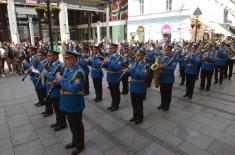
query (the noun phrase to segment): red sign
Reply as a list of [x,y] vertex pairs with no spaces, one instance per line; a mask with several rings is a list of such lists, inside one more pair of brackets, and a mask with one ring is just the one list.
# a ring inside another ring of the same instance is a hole
[[171,34],[171,29],[170,25],[166,24],[162,27],[161,31],[163,35],[164,34]]
[[37,0],[26,0],[26,3],[29,4],[36,5],[37,4]]

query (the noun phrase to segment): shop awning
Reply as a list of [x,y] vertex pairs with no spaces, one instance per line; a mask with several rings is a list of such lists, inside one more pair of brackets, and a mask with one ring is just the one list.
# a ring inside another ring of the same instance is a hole
[[233,34],[232,33],[228,31],[224,28],[218,23],[213,22],[201,19],[200,20],[200,21],[214,31],[214,33],[223,34],[225,36],[232,36]]

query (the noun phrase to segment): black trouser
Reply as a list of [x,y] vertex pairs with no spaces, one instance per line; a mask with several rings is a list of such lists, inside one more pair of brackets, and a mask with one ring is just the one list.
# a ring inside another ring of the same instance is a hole
[[181,80],[181,84],[184,84],[185,82],[185,67],[184,66],[180,66],[180,72]]
[[120,100],[120,91],[119,87],[120,83],[119,82],[117,83],[108,83],[109,85],[110,92],[112,99],[112,103],[111,107],[115,108],[119,108]]
[[172,91],[173,83],[161,83],[160,87],[161,99],[161,104],[160,106],[164,109],[169,109],[171,101],[172,93]]
[[82,120],[82,112],[66,112],[66,116],[70,127],[70,129],[72,133],[72,142],[75,146],[75,147],[79,149],[83,149],[84,147],[84,128]]
[[222,84],[224,72],[224,65],[215,65],[215,75],[214,73],[215,82],[218,82],[218,72],[219,74],[219,80],[220,84]]
[[66,122],[65,113],[63,112],[59,109],[59,105],[60,101],[59,98],[51,98],[48,100],[52,103],[54,111],[55,111],[56,117],[56,124],[60,126],[66,126]]
[[187,74],[186,75],[186,95],[190,97],[194,96],[193,95],[194,90],[195,82],[197,75]]
[[84,93],[85,95],[89,94],[89,81],[88,74],[85,74],[85,78],[84,89]]
[[128,81],[128,76],[124,76],[122,79],[123,91],[121,92],[126,93],[128,93],[128,86],[129,88]]
[[133,109],[133,117],[135,120],[139,120],[142,121],[143,119],[143,106],[144,94],[131,93],[131,101]]
[[234,60],[227,60],[226,63],[224,71],[224,77],[227,78],[227,77],[230,78],[232,77],[233,68],[234,62]]
[[201,66],[203,64],[199,63],[201,64],[198,64],[197,69],[198,67],[197,72],[196,80],[197,79],[199,79],[199,77]]
[[40,104],[45,105],[46,104],[44,100],[46,96],[46,91],[44,90],[36,89],[36,91],[39,101]]
[[95,89],[96,99],[102,99],[102,78],[93,78],[93,84]]
[[150,70],[148,76],[147,75],[147,80],[146,81],[147,87],[151,87],[152,82],[154,75],[154,71]]
[[211,86],[211,82],[213,74],[213,71],[206,70],[202,69],[201,72],[201,82],[200,86],[203,90],[205,87],[205,82],[207,79],[206,89],[208,89],[209,90]]

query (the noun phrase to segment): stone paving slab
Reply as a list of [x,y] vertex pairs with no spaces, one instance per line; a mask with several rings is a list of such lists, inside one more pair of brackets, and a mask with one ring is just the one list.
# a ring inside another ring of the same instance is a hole
[[[235,123],[235,104],[229,100],[235,99],[235,95],[230,94],[235,87],[233,80],[224,82],[221,87],[214,85],[212,87],[212,91],[208,92],[201,92],[195,89],[195,93],[192,100],[184,99],[180,96],[184,94],[184,87],[174,86],[173,91],[172,105],[169,112],[162,112],[157,110],[157,107],[160,103],[160,96],[159,89],[152,88],[147,91],[147,98],[144,103],[144,111],[145,117],[143,123],[136,126],[128,122],[129,118],[132,117],[132,111],[129,94],[121,97],[120,110],[112,113],[106,110],[110,103],[110,96],[104,79],[104,97],[102,102],[98,103],[91,101],[94,97],[94,92],[91,81],[91,95],[86,97],[86,109],[84,114],[85,138],[85,142],[86,150],[81,153],[85,155],[92,154],[106,154],[108,155],[137,154],[169,155],[178,154],[201,155],[224,154],[222,153],[234,155],[235,143],[234,139]],[[0,154],[18,155],[24,154],[28,155],[47,154],[70,154],[72,150],[65,150],[64,146],[71,141],[71,133],[69,128],[55,133],[49,126],[55,121],[55,115],[45,118],[40,114],[44,109],[44,107],[35,108],[33,104],[38,101],[31,83],[28,79],[24,82],[21,82],[21,77],[14,76],[6,78],[0,78]],[[197,104],[203,100],[204,104]],[[215,99],[210,99],[215,95]],[[215,106],[215,108],[210,108],[210,106]],[[220,110],[225,107],[225,111]],[[27,151],[29,147],[31,151]]]

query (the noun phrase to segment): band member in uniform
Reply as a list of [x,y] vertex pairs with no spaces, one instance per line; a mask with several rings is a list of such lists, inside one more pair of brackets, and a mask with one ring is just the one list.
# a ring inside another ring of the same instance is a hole
[[81,49],[81,53],[80,60],[79,59],[78,63],[81,67],[83,70],[85,74],[84,92],[84,96],[88,95],[90,94],[89,89],[89,76],[90,70],[88,66],[89,53],[88,48],[88,44],[84,43],[83,44]]
[[186,55],[186,62],[187,64],[185,68],[186,80],[186,94],[182,97],[189,97],[190,99],[192,98],[195,84],[195,81],[197,77],[198,73],[198,65],[200,62],[200,58],[198,54],[199,53],[196,53],[198,47],[197,45],[193,45],[191,48],[191,52]]
[[[226,61],[225,65],[224,74],[224,78],[228,78],[230,80],[232,76],[234,62],[235,61],[230,58],[229,57]],[[227,46],[227,48],[230,48],[230,45],[229,44],[225,45]],[[229,49],[227,49],[229,50],[231,49]]]
[[[30,79],[33,83],[36,90],[35,84],[36,80],[34,74],[32,74],[32,69],[33,69],[37,68],[39,61],[38,63],[37,51],[37,47],[33,46],[29,46],[28,49],[27,49],[30,56],[30,60],[31,59],[29,63],[23,62],[23,68],[25,71],[26,69],[29,74],[30,78]],[[38,98],[39,100],[39,102],[34,104],[36,105],[35,106],[43,104],[44,103],[40,102],[39,96]],[[25,77],[26,79],[27,74],[27,72],[22,80],[24,81]],[[38,96],[38,93],[37,95]]]
[[39,100],[39,103],[34,106],[38,107],[43,105],[47,105],[46,104],[44,100],[46,97],[46,86],[44,82],[44,80],[41,80],[44,78],[42,74],[43,70],[47,68],[48,64],[48,62],[46,58],[47,56],[47,51],[46,49],[42,49],[37,52],[37,55],[39,62],[37,66],[38,73],[34,73],[35,75],[35,86],[36,92],[38,96]]
[[128,74],[131,78],[130,83],[131,101],[133,110],[133,118],[132,118],[128,121],[133,122],[134,120],[135,124],[137,124],[142,123],[144,114],[143,113],[143,102],[145,95],[147,87],[146,86],[146,81],[148,73],[148,65],[144,59],[145,52],[141,50],[137,53],[137,60],[131,66],[128,70]]
[[83,151],[84,149],[84,128],[82,120],[82,113],[85,107],[85,102],[83,93],[84,85],[84,76],[85,76],[83,71],[77,63],[77,53],[78,52],[66,50],[68,51],[64,51],[64,55],[63,55],[66,67],[64,71],[63,76],[57,74],[56,78],[59,83],[61,87],[60,96],[60,109],[64,112],[65,112],[67,119],[69,123],[70,129],[72,133],[72,143],[67,144],[65,147],[66,149],[75,148],[72,153],[71,155],[76,155]]
[[[128,66],[130,62],[130,59],[128,55],[129,50],[128,47],[126,47],[122,50],[121,55],[122,53],[123,64],[124,66]],[[122,90],[121,94],[125,95],[128,94],[129,88],[128,77],[126,74],[122,79],[123,90]]]
[[96,95],[95,99],[92,100],[99,103],[102,99],[102,82],[103,74],[103,70],[101,69],[100,68],[102,64],[103,58],[101,54],[98,52],[100,52],[100,48],[98,46],[94,46],[94,49],[92,55],[93,53],[91,60],[91,76],[93,80],[93,84],[95,89],[95,93]]
[[52,129],[53,127],[55,131],[58,131],[62,129],[66,128],[66,120],[64,112],[63,112],[59,109],[60,99],[60,87],[56,78],[56,74],[63,72],[63,67],[60,61],[59,60],[59,56],[60,52],[52,50],[48,50],[48,55],[47,55],[50,66],[46,77],[48,82],[47,83],[47,92],[50,93],[51,93],[48,100],[47,105],[48,103],[48,110],[45,114],[44,116],[46,117],[52,114],[53,113],[51,105],[53,105],[53,108],[56,115],[56,123],[51,125]]
[[179,61],[180,71],[181,81],[180,85],[184,85],[185,81],[186,76],[185,78],[185,72],[186,62],[184,58],[185,55],[184,54],[180,54],[179,56],[178,63]]
[[111,110],[111,112],[115,111],[119,109],[120,99],[120,88],[119,90],[120,81],[118,80],[120,76],[120,72],[123,68],[122,62],[122,58],[117,52],[118,45],[113,43],[111,43],[110,46],[110,54],[107,59],[104,60],[104,67],[106,68],[107,72],[107,79],[111,96],[112,98],[112,102],[110,107],[107,108],[110,110]]
[[172,53],[172,48],[174,48],[170,45],[168,45],[165,49],[165,54],[162,56],[160,64],[158,66],[160,69],[160,86],[161,100],[161,104],[158,108],[158,109],[162,109],[164,111],[168,111],[170,106],[172,94],[172,90],[173,84],[175,80],[174,73],[174,71],[176,67],[176,62],[172,60],[174,60],[175,59]]
[[215,73],[214,77],[215,79],[214,84],[217,84],[218,82],[218,72],[219,74],[219,84],[221,85],[223,81],[224,71],[225,65],[226,59],[227,61],[227,56],[225,52],[226,48],[225,43],[222,41],[220,44],[220,49],[218,50],[217,51],[215,63]]
[[[156,49],[154,44],[151,44],[151,48],[149,50],[149,54],[147,56],[147,63],[149,64],[149,68],[154,64],[156,57],[159,52],[157,52],[157,49]],[[149,71],[148,77],[146,81],[147,85],[148,88],[152,86],[151,85],[153,80],[153,72],[154,71],[150,70]]]
[[213,48],[212,44],[209,44],[206,50],[206,51],[203,56],[202,60],[201,75],[201,79],[200,90],[204,90],[205,86],[205,82],[207,79],[206,90],[206,91],[210,91],[209,90],[211,86],[211,81],[214,71],[214,63],[216,54],[214,50],[213,52]]

